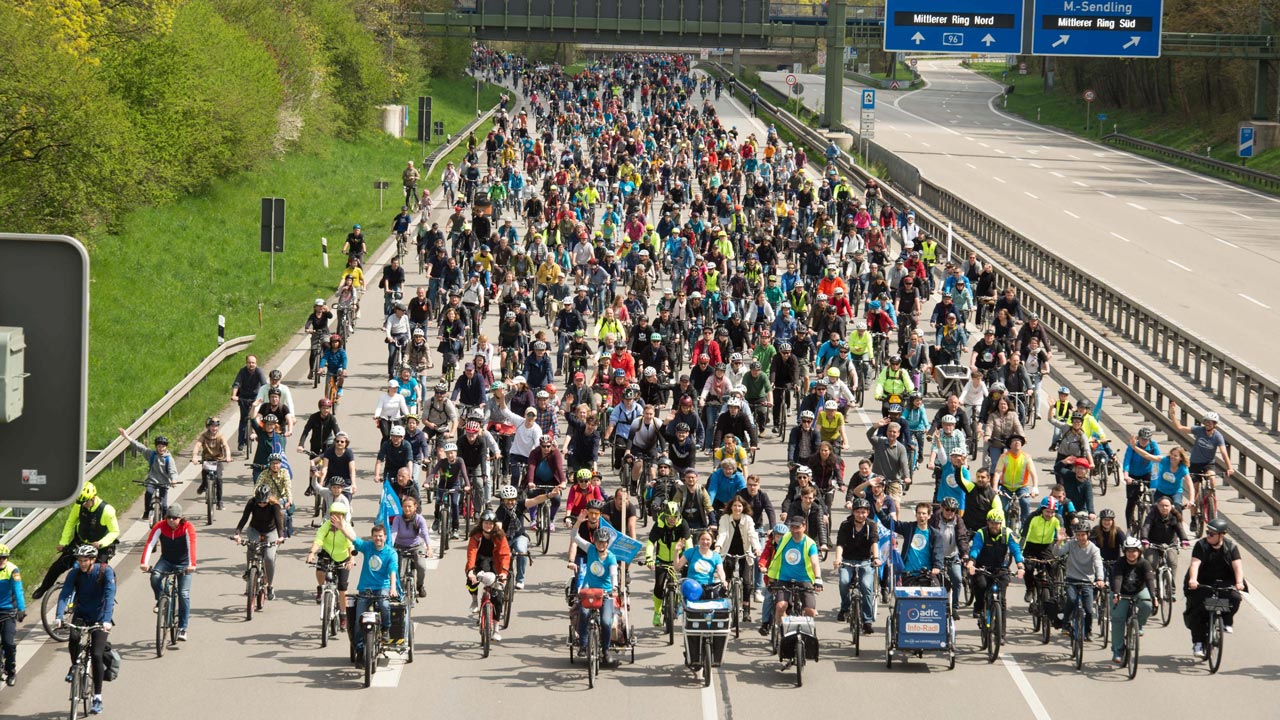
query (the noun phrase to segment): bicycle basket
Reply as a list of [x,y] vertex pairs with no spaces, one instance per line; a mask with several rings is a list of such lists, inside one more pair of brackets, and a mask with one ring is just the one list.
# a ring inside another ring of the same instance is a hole
[[602,589],[594,588],[583,588],[578,593],[580,608],[591,610],[603,608],[604,593]]
[[1203,605],[1205,612],[1211,612],[1220,611],[1225,613],[1230,611],[1230,600],[1225,597],[1209,597],[1204,600]]

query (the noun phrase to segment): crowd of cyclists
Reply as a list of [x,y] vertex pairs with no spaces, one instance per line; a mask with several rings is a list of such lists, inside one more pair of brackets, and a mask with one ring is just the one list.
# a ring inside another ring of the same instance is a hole
[[[653,625],[682,600],[671,579],[692,578],[712,597],[739,576],[765,636],[793,601],[813,616],[827,561],[838,579],[837,621],[861,618],[863,634],[875,633],[876,612],[899,583],[948,586],[955,620],[970,594],[975,618],[983,609],[987,584],[1025,577],[1028,603],[1041,587],[1057,589],[1055,627],[1070,629],[1072,612],[1085,612],[1087,633],[1140,605],[1143,622],[1159,601],[1152,578],[1200,533],[1184,575],[1181,603],[1197,656],[1204,653],[1208,623],[1202,600],[1221,589],[1231,598],[1228,632],[1245,583],[1240,553],[1221,518],[1200,517],[1198,498],[1226,449],[1214,415],[1187,432],[1193,449],[1162,452],[1145,428],[1114,450],[1091,403],[1042,386],[1055,359],[1049,332],[975,256],[952,258],[875,184],[841,174],[832,147],[818,160],[777,136],[724,124],[714,109],[722,84],[673,55],[621,55],[574,75],[476,45],[471,72],[512,88],[487,135],[468,137],[465,158],[444,170],[440,222],[411,162],[403,173],[407,204],[389,227],[397,249],[377,275],[364,269],[370,247],[355,224],[333,307],[318,298],[303,328],[314,338],[307,379],[326,388],[313,414],[297,406],[279,370],[267,374],[250,355],[231,389],[241,415],[234,450],[212,417],[192,459],[220,464],[216,480],[199,486],[222,509],[221,467],[235,452],[250,454],[254,488],[234,531],[251,549],[263,542],[267,599],[275,595],[276,547],[302,530],[293,520],[314,506],[316,533],[307,562],[332,564],[344,606],[352,567],[364,557],[356,591],[357,615],[375,604],[389,626],[388,600],[428,590],[424,559],[465,540],[465,584],[475,614],[488,596],[501,613],[506,583],[525,589],[531,544],[564,532],[571,577],[565,596],[581,617],[576,639],[586,647],[588,611],[577,606],[577,588],[603,591],[602,624],[612,626],[622,588],[651,567]],[[107,564],[121,532],[116,514],[87,483],[58,545],[63,554],[34,593],[37,600],[65,576],[61,604],[75,595],[73,626],[91,626],[96,710],[101,711],[101,660],[112,618],[115,577]],[[144,448],[162,512],[148,537],[143,569],[183,573],[180,641],[187,638],[197,531],[163,492],[177,476],[165,437]],[[352,400],[347,343],[376,332],[388,347],[385,392]],[[12,623],[24,614],[20,575],[0,546],[0,613],[6,676],[13,683]],[[363,469],[342,426],[365,418],[382,437],[371,471]],[[1124,518],[1096,506],[1095,493],[1113,469],[1128,491]],[[1031,458],[1026,433],[1043,417],[1053,425],[1052,465]],[[352,518],[374,518],[385,482],[401,511],[359,539]],[[610,549],[624,535],[646,545],[631,564],[617,559]],[[764,443],[786,446],[786,471],[755,458]],[[1113,589],[1114,608],[1096,607],[1084,584]],[[310,460],[289,464],[289,444],[300,427],[295,450]],[[615,663],[605,631],[603,665]],[[317,604],[326,573],[317,565]]]

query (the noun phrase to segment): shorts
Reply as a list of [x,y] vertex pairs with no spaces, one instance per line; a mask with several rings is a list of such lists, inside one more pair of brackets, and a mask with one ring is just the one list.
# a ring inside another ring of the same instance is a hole
[[333,563],[335,567],[334,572],[337,588],[340,592],[344,592],[348,590],[350,572],[349,568],[344,567],[344,563],[334,561],[326,551],[320,550],[317,555],[317,561]]
[[[807,610],[816,610],[816,593],[812,587],[805,587],[801,592],[802,596],[800,599],[803,608]],[[790,602],[792,589],[788,588],[780,588],[773,591],[773,597],[775,602]]]

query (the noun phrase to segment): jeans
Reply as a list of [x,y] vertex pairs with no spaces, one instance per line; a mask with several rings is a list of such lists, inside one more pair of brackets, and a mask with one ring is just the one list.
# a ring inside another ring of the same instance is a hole
[[[995,468],[998,461],[1005,448],[996,446],[988,440],[986,449],[988,460],[988,472],[992,474],[994,479]],[[993,484],[998,481],[993,479]]]
[[776,602],[772,592],[767,586],[763,591],[764,600],[762,605],[761,620],[762,625],[768,626],[772,624],[775,611]]
[[1094,612],[1093,604],[1094,594],[1091,586],[1080,585],[1080,581],[1073,581],[1069,579],[1066,585],[1066,603],[1064,608],[1063,625],[1069,629],[1078,607],[1082,607],[1085,614],[1083,625],[1086,633],[1086,639],[1090,631]]
[[[360,622],[364,612],[369,608],[370,604],[376,602],[380,614],[381,628],[385,632],[390,630],[391,620],[390,604],[387,591],[377,591],[377,596],[372,598],[362,594],[356,598],[356,614],[357,622]],[[358,653],[364,650],[364,632],[356,632],[355,637],[356,649]]]
[[[1131,601],[1126,596],[1118,596],[1118,601],[1111,611],[1111,639],[1112,651],[1114,655],[1120,655],[1124,647],[1124,625],[1126,621]],[[1138,612],[1139,626],[1143,627],[1150,616],[1153,608],[1149,592],[1144,587],[1135,597],[1134,602],[1138,602]]]
[[255,404],[252,398],[248,399],[241,398],[237,401],[240,410],[237,434],[237,449],[242,448],[247,443],[249,420],[253,414],[253,409]]
[[[1022,527],[1025,528],[1029,525],[1030,517],[1030,487],[1019,487],[1015,494],[1019,505],[1020,516]],[[1000,497],[1006,516],[1008,516],[1009,506],[1012,500],[1001,493]]]
[[[414,577],[417,587],[421,587],[425,584],[426,563],[426,559],[421,553],[425,552],[426,546],[423,541],[419,540],[409,546],[402,547],[397,546],[397,551],[415,551],[415,555],[413,561],[413,567]],[[410,572],[409,568],[404,567],[402,563],[399,569],[399,574],[402,584]]]
[[[159,500],[161,508],[161,516],[167,509],[168,485],[148,483],[147,481],[144,502],[144,517],[150,517],[150,510],[151,504],[156,494],[159,493]],[[162,518],[154,518],[159,521]]]
[[[601,645],[602,653],[607,653],[610,647],[611,631],[614,615],[614,603],[611,595],[606,595],[603,600],[600,623]],[[585,648],[588,641],[588,626],[590,611],[585,609],[580,609],[578,623],[578,641],[580,649]]]
[[178,620],[179,628],[184,631],[189,627],[190,609],[190,595],[192,579],[192,575],[184,572],[185,566],[174,564],[161,557],[154,566],[150,581],[155,599],[158,603],[162,589],[163,575],[170,573],[178,573]]
[[409,335],[406,333],[398,333],[393,336],[393,342],[387,344],[388,349],[387,370],[388,379],[395,375],[395,362],[398,349],[403,351],[407,354],[407,346],[409,342]]
[[950,583],[951,590],[952,608],[960,608],[960,595],[963,583],[962,570],[962,566],[958,556],[953,556],[944,560],[944,571]]
[[272,586],[276,567],[277,544],[276,546],[277,535],[274,529],[267,533],[263,533],[251,527],[247,527],[247,541],[251,550],[252,544],[265,538],[270,542],[264,553],[264,566],[268,587]]
[[850,612],[851,597],[850,588],[854,580],[854,574],[857,573],[857,580],[861,593],[861,615],[863,623],[875,623],[875,609],[874,605],[876,572],[870,561],[862,561],[857,563],[842,562],[839,572],[839,590],[841,603],[840,612],[845,613]]
[[528,554],[530,542],[528,535],[521,534],[514,537],[511,542],[511,550],[515,559],[516,573],[516,582],[520,583],[524,581],[529,562]]
[[705,426],[705,431],[704,448],[714,448],[714,431],[716,422],[721,413],[723,405],[719,404],[712,404],[708,403],[704,408],[705,418],[704,422]]

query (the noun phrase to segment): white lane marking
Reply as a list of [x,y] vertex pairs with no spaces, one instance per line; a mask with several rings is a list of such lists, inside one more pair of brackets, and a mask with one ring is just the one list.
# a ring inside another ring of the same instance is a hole
[[971,169],[978,169],[973,164],[969,163],[965,163],[967,167],[968,167]]
[[718,720],[716,697],[716,693],[715,689],[716,683],[710,685],[702,688],[700,694],[702,716],[702,720]]
[[1234,248],[1240,247],[1230,242],[1220,238],[1214,237],[1215,240],[1220,243],[1228,246]]
[[994,151],[1001,154],[1006,154],[1004,150],[997,148],[995,148]]
[[1193,272],[1190,268],[1178,262],[1171,259],[1167,259],[1168,262],[1173,265],[1188,272]]
[[1030,166],[1037,169],[1043,169],[1042,166],[1036,163],[1029,163]]
[[[1267,305],[1247,295],[1242,293],[1238,293],[1239,296],[1265,309],[1270,309],[1270,306]],[[1280,629],[1279,625],[1276,629]]]
[[1043,149],[1047,150],[1051,150],[1052,149],[1050,146],[1044,145],[1039,146]]
[[1071,158],[1076,160],[1080,160],[1081,158],[1073,154],[1069,153],[1068,152],[1068,157],[1072,157]]
[[1114,232],[1109,233],[1114,237],[1121,240],[1125,242],[1131,242],[1130,240]]
[[991,147],[987,144],[982,142],[979,142],[980,146],[984,148],[989,148]]
[[929,143],[922,141],[921,140],[920,144],[925,147],[931,147],[931,145]]
[[1003,179],[997,176],[993,176],[993,179],[1003,184],[1007,182]]
[[[370,686],[381,688],[397,688],[401,678],[406,662],[402,659],[398,657],[389,660],[385,667],[379,667],[378,671],[371,676]],[[416,629],[414,635],[418,635]]]
[[1260,613],[1275,630],[1280,631],[1280,610],[1264,596],[1257,592],[1248,592],[1241,595]]
[[1082,187],[1089,187],[1089,185],[1088,184],[1081,181],[1075,180],[1071,181],[1076,185]]
[[1104,165],[1099,165],[1100,168],[1105,170],[1109,172],[1113,172],[1112,168],[1108,166]]
[[1197,198],[1188,194],[1184,193],[1180,193],[1181,196],[1185,198],[1193,201],[1197,201]]
[[974,139],[972,137],[964,136],[964,139],[968,141],[974,141]]
[[1126,202],[1127,205],[1134,208],[1138,210],[1146,210],[1147,208],[1138,204],[1131,202]]
[[1066,177],[1062,174],[1056,171],[1050,171],[1050,174],[1056,177],[1060,178],[1064,178]]
[[1134,178],[1139,182],[1140,182],[1144,184],[1153,184],[1148,181],[1144,179],[1140,178]]
[[1160,216],[1165,220],[1173,224],[1180,225],[1185,224],[1174,218],[1167,216]]
[[1080,216],[1069,210],[1064,209],[1063,212],[1068,215],[1076,219],[1080,219]]
[[1038,199],[1040,198],[1028,191],[1024,191],[1024,194],[1033,199],[1039,200]]
[[1052,720],[1046,709],[1014,658],[1010,655],[1002,653],[1001,658],[1006,669],[1010,675],[1036,720]]
[[[909,133],[904,132],[902,133],[905,137],[909,138],[914,137]],[[887,126],[891,128],[894,126]]]
[[1105,191],[1103,191],[1099,190],[1098,192],[1102,195],[1108,198],[1113,199],[1115,198],[1115,196]]
[[1234,209],[1229,211],[1238,216],[1248,220],[1252,220],[1252,217],[1236,211]]

